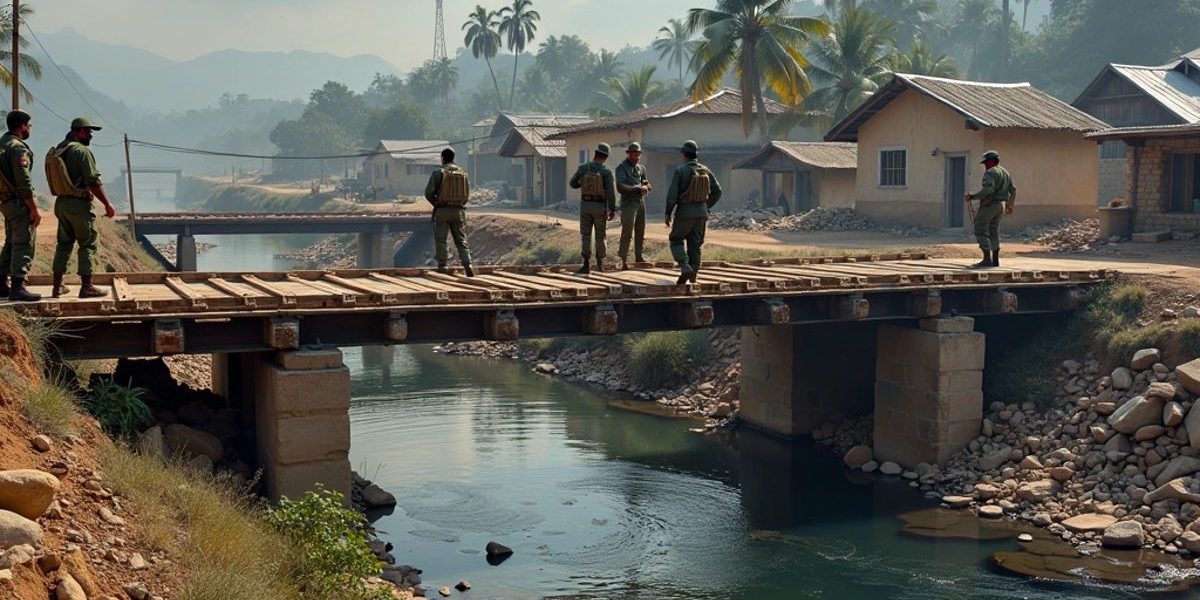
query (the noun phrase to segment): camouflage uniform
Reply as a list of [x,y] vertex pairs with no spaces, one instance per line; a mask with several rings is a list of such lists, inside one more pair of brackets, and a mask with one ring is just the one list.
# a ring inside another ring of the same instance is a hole
[[[693,281],[700,268],[702,257],[701,249],[704,239],[709,209],[719,201],[722,195],[722,190],[714,173],[709,169],[710,191],[706,202],[689,203],[685,202],[694,172],[703,166],[697,159],[691,159],[675,169],[666,198],[666,216],[673,219],[668,237],[672,256],[683,272]],[[683,151],[697,152],[696,142],[689,141],[683,144]]]
[[452,236],[460,261],[465,268],[471,265],[470,251],[466,237],[466,215],[465,208],[460,206],[439,206],[438,195],[447,168],[463,170],[451,161],[432,173],[425,189],[424,196],[434,207],[433,214],[435,245],[435,259],[440,269],[444,268],[448,259],[447,233]]

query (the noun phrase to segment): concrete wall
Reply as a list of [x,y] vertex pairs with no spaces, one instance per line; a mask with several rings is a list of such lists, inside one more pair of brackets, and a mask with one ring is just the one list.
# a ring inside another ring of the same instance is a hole
[[[977,191],[984,171],[978,160],[987,149],[995,149],[1001,154],[1003,163],[1012,173],[1019,192],[1017,213],[1003,221],[1004,228],[1013,228],[1063,217],[1081,218],[1095,215],[1099,161],[1095,143],[1083,139],[1081,133],[998,129],[975,131],[966,129],[964,117],[945,106],[910,89],[902,94],[860,128],[856,200],[857,208],[880,223],[941,228],[944,223],[946,154],[965,153],[968,169],[966,180],[968,191]],[[903,148],[907,150],[907,186],[894,188],[879,186],[878,151],[884,148]]]
[[[387,155],[376,155],[365,159],[363,166],[363,175],[372,187],[383,188],[387,194],[423,195],[430,174],[436,165],[416,164],[411,161],[398,160]],[[414,173],[409,174],[409,166],[413,166]]]
[[[1130,146],[1126,159],[1128,166],[1127,198],[1134,202],[1134,231],[1169,231],[1200,232],[1200,213],[1170,213],[1172,157],[1177,153],[1200,153],[1200,137],[1172,139],[1147,139],[1144,146]],[[1200,187],[1200,181],[1194,184]]]
[[815,204],[824,207],[855,207],[856,180],[857,176],[856,170],[846,169],[815,171],[812,177],[813,194]]

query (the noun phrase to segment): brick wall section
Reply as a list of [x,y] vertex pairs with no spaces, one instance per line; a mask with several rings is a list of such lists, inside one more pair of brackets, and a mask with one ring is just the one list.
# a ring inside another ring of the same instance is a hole
[[1109,159],[1100,159],[1097,206],[1107,206],[1110,200],[1127,197],[1127,160],[1120,158],[1111,158]]
[[920,463],[943,464],[980,432],[983,406],[982,381],[985,353],[985,335],[973,331],[973,318],[959,317],[922,320],[920,328],[886,325],[879,329],[875,384],[874,451],[877,460],[896,462],[908,468]]
[[256,441],[259,464],[263,469],[267,495],[274,500],[282,496],[297,498],[317,483],[350,497],[351,469],[348,457],[350,442],[349,404],[350,400],[350,377],[339,350],[285,352],[261,355],[254,369]]
[[[1126,198],[1133,198],[1136,191],[1136,211],[1134,217],[1134,231],[1176,231],[1191,232],[1200,231],[1200,214],[1170,213],[1171,166],[1173,154],[1183,152],[1191,153],[1200,152],[1200,138],[1190,139],[1146,139],[1143,148],[1130,147],[1126,160],[1128,176]],[[1135,156],[1140,152],[1140,163],[1137,179],[1133,179]]]

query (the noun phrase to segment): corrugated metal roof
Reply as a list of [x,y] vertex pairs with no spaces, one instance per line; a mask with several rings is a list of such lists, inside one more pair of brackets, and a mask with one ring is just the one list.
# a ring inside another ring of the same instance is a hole
[[[623,129],[640,125],[653,120],[670,118],[685,114],[740,115],[742,111],[742,98],[740,92],[722,88],[704,100],[698,101],[689,98],[648,107],[620,115],[599,119],[585,123],[566,127],[555,136],[564,136],[576,133],[614,129]],[[785,109],[784,105],[771,100],[766,100],[767,114],[781,114]]]
[[590,121],[591,117],[584,114],[562,114],[540,113],[526,113],[520,114],[502,113],[515,127],[528,127],[532,126],[543,127],[562,127]]
[[394,159],[416,162],[432,162],[436,164],[440,164],[440,151],[450,146],[449,142],[444,140],[380,140],[379,145]]
[[1086,138],[1099,141],[1142,138],[1179,137],[1189,136],[1200,137],[1200,123],[1190,123],[1186,124],[1164,125],[1110,128],[1091,133],[1085,135]]
[[857,144],[841,142],[798,142],[772,141],[765,145],[749,157],[734,165],[733,169],[757,169],[774,155],[778,153],[800,164],[816,169],[857,169]]
[[516,153],[524,143],[530,144],[536,155],[547,158],[566,158],[566,140],[547,140],[546,136],[558,132],[560,128],[550,127],[514,127],[500,145],[497,153],[501,156],[510,157],[523,156]]
[[1200,122],[1200,83],[1176,70],[1181,61],[1162,67],[1151,67],[1113,64],[1109,67],[1158,102],[1165,108],[1188,123]]
[[1106,128],[1105,123],[1056,99],[1026,83],[990,83],[956,80],[897,73],[890,82],[879,89],[861,105],[835,125],[825,137],[826,141],[856,142],[859,127],[906,90],[914,90],[937,101],[960,114],[976,126],[982,128],[1007,128],[1088,132]]

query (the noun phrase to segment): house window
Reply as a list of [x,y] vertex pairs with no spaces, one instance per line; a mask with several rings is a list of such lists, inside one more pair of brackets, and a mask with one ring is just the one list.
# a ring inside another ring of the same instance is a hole
[[1200,154],[1176,154],[1172,156],[1170,194],[1170,212],[1181,213],[1200,213],[1200,186],[1196,185],[1200,182]]
[[884,187],[905,187],[907,183],[907,151],[903,148],[884,148],[879,150],[879,186]]
[[578,163],[581,165],[588,162],[587,157],[587,149],[580,149],[578,152]]

